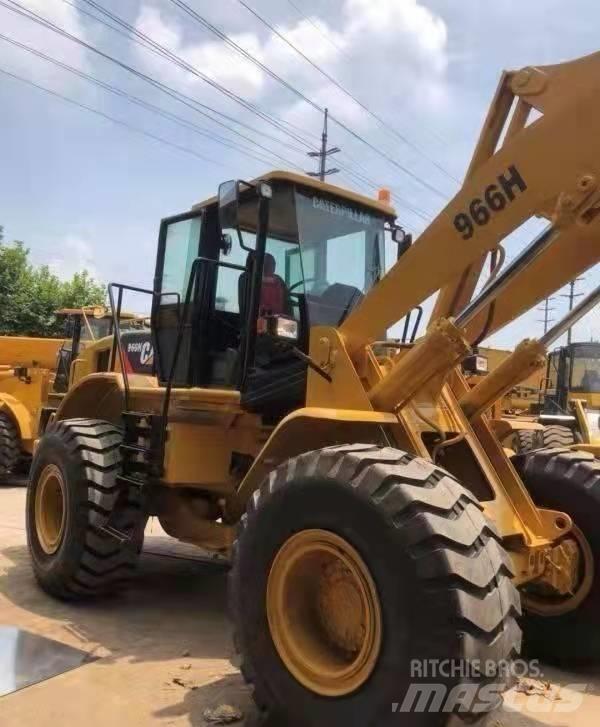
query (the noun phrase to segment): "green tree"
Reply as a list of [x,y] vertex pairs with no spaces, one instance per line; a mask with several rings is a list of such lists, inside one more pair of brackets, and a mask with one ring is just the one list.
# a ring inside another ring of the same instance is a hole
[[55,317],[54,312],[61,308],[104,304],[106,299],[106,289],[104,285],[97,282],[85,270],[75,274],[70,280],[62,280],[50,271],[47,265],[35,267],[29,260],[29,250],[23,242],[16,241],[9,245],[0,239],[0,335],[18,335],[48,337],[62,335],[62,322]]

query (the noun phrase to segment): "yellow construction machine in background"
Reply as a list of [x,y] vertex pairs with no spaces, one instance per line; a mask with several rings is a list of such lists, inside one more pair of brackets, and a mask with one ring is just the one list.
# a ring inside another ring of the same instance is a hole
[[[0,481],[18,473],[26,473],[40,426],[44,428],[48,418],[55,409],[68,388],[73,364],[84,369],[92,352],[83,353],[92,346],[96,355],[104,350],[104,358],[108,360],[112,330],[112,314],[103,306],[83,307],[57,310],[56,315],[65,321],[65,339],[40,338],[19,336],[0,336]],[[122,313],[121,318],[124,327],[143,326],[142,320],[132,314]],[[97,344],[102,338],[106,339],[105,344]]]
[[32,454],[37,432],[38,417],[42,405],[46,400],[52,387],[52,373],[56,368],[59,352],[64,343],[63,339],[51,339],[20,337],[0,337],[0,481],[16,473],[23,462]]

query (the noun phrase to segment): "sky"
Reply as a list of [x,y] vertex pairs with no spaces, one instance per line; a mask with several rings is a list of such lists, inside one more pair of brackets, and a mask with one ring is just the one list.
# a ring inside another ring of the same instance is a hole
[[[342,170],[330,180],[373,196],[379,186],[391,187],[400,223],[416,237],[457,192],[502,70],[564,61],[598,50],[599,5],[593,0],[509,0],[485,4],[477,0],[195,0],[1,0],[0,5],[0,183],[0,219],[7,240],[25,240],[35,263],[45,263],[63,277],[85,267],[98,279],[151,287],[159,219],[189,209],[191,205],[214,194],[221,180],[256,177],[271,168],[314,169],[314,162],[305,155],[311,144],[318,144],[324,105],[331,109],[330,142],[343,150],[330,161]],[[542,312],[535,309],[492,337],[488,343],[508,348],[522,338],[543,333]],[[150,49],[117,24],[120,19],[184,61],[185,70]],[[26,7],[83,42],[79,44],[3,7]],[[596,310],[576,326],[575,339],[600,338],[600,313]],[[15,41],[111,86],[112,92],[15,45]],[[536,224],[507,241],[509,260],[528,242]],[[578,292],[587,292],[600,283],[598,266],[578,283]],[[262,70],[224,42],[220,31],[263,64]],[[550,304],[555,319],[567,309],[562,290]],[[97,22],[101,8],[114,14],[110,22],[120,33]],[[16,79],[14,75],[53,91],[54,95]],[[152,84],[124,68],[123,64],[152,80]],[[272,79],[263,68],[273,70],[282,81]],[[214,81],[229,92],[229,96],[214,88]],[[303,51],[302,58],[285,40]]]

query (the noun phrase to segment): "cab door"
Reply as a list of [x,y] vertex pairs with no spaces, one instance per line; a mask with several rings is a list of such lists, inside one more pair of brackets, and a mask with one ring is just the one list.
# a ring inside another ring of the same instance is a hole
[[[183,322],[183,335],[173,374],[173,386],[189,386],[193,385],[192,354],[196,304],[200,281],[196,275],[192,289],[188,291],[194,261],[201,255],[203,211],[197,211],[162,219],[159,233],[157,263],[154,285],[155,294],[153,303],[152,324],[154,332],[157,375],[160,383],[165,384],[171,376],[180,322]],[[188,303],[185,298],[190,293]]]

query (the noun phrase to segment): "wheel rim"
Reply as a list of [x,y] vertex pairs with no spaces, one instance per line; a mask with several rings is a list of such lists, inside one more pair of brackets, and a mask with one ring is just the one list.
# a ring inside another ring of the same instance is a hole
[[577,609],[589,595],[593,585],[595,573],[594,556],[591,546],[583,533],[574,523],[570,534],[576,542],[579,550],[580,561],[579,568],[579,583],[573,594],[554,598],[541,596],[527,591],[522,592],[522,602],[525,609],[539,616],[551,617],[562,616]]
[[44,552],[49,555],[54,554],[59,548],[64,532],[66,515],[65,500],[65,485],[62,473],[58,466],[51,464],[44,468],[39,479],[35,497],[35,515],[36,531],[39,543]]
[[380,601],[374,581],[366,565],[356,550],[344,539],[328,531],[315,529],[298,532],[283,544],[274,561],[268,578],[267,595],[267,613],[270,632],[278,653],[287,668],[302,685],[319,695],[337,697],[352,693],[362,686],[370,676],[378,660],[382,641],[382,618]]

